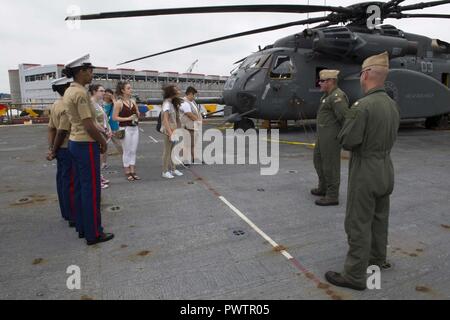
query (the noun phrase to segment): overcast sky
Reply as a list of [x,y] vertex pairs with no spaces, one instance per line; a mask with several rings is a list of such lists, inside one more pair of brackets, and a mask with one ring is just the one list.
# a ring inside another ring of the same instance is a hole
[[[1,0],[2,14],[0,21],[0,92],[9,92],[8,69],[16,69],[19,63],[52,64],[63,63],[90,52],[92,62],[96,65],[113,68],[119,63],[124,61],[187,44],[242,31],[304,19],[306,14],[263,13],[247,14],[221,14],[149,17],[87,21],[82,21],[80,30],[70,29],[64,20],[71,5],[77,5],[83,14],[113,11],[216,5],[263,4],[307,4],[308,0],[284,0],[280,1],[260,0],[221,0],[213,1],[199,0],[195,1],[177,0],[129,0],[125,1],[87,0]],[[151,70],[185,72],[195,59],[199,61],[193,72],[207,74],[228,75],[235,62],[257,50],[258,45],[265,46],[284,36],[301,31],[306,27],[299,26],[225,41],[206,45],[132,63],[122,67],[140,70],[147,69]],[[420,34],[450,42],[450,19],[388,19],[384,23],[393,24],[403,31]],[[450,4],[422,10],[428,13],[450,13]],[[349,0],[327,0],[327,5],[346,6],[361,1]],[[310,4],[324,5],[324,0],[309,0]],[[425,0],[407,0],[402,5],[412,4]],[[312,17],[324,14],[317,13],[309,15]]]

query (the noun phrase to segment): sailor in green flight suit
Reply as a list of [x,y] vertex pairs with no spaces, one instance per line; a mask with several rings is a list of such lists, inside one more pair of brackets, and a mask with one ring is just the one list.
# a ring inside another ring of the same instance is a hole
[[361,86],[365,96],[358,101],[354,103],[346,117],[346,121],[339,136],[344,149],[352,151],[349,170],[348,195],[345,223],[345,230],[347,234],[349,247],[343,274],[331,271],[327,272],[325,276],[328,281],[337,286],[346,287],[363,291],[366,287],[367,266],[375,265],[379,266],[381,270],[389,268],[390,264],[386,260],[387,253],[388,223],[390,204],[390,199],[394,186],[394,170],[390,155],[391,150],[396,139],[399,126],[399,115],[397,103],[387,95],[384,84],[389,71],[389,59],[388,52],[370,57],[364,61],[360,77]]
[[349,109],[349,104],[347,96],[342,90],[338,88],[338,76],[340,72],[337,70],[326,70],[320,72],[320,78],[319,82],[321,90],[324,94],[321,99],[321,103],[317,115],[317,139],[314,151],[314,164],[319,180],[319,184],[318,188],[311,190],[311,194],[323,197],[316,201],[316,205],[325,206],[339,205],[340,167],[341,169],[341,145],[337,138],[345,119],[345,116]]

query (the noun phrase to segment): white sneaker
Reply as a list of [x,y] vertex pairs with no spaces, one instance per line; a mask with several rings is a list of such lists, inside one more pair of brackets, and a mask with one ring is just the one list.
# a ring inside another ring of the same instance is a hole
[[175,170],[171,172],[172,175],[180,177],[183,176],[183,172],[182,174],[179,170]]
[[174,179],[174,177],[170,172],[166,172],[162,174],[162,177],[168,179]]

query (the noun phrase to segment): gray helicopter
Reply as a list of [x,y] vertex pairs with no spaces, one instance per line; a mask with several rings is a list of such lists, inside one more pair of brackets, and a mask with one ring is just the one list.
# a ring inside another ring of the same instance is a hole
[[[309,5],[254,5],[181,8],[115,12],[67,17],[67,19],[89,20],[128,17],[202,13],[247,12],[277,12],[304,13],[326,11],[332,12],[326,16],[306,19],[247,31],[199,42],[120,63],[125,64],[171,52],[218,41],[300,25],[321,23],[315,27],[283,38],[238,62],[224,88],[223,97],[206,99],[200,103],[213,102],[226,104],[232,110],[232,114],[227,120],[234,123],[235,128],[248,129],[254,127],[254,123],[251,119],[278,120],[292,120],[315,119],[321,95],[318,84],[319,72],[324,69],[340,69],[339,85],[346,93],[352,103],[363,96],[359,82],[359,74],[362,61],[372,55],[387,51],[390,57],[390,71],[386,84],[387,93],[398,103],[402,119],[426,118],[426,128],[447,127],[450,110],[450,43],[416,34],[406,33],[391,25],[382,25],[383,20],[389,18],[401,19],[406,18],[450,18],[450,14],[408,14],[407,11],[449,4],[450,0],[444,1],[435,1],[405,6],[399,6],[405,0],[392,0],[387,2],[366,2],[344,7]],[[377,10],[377,25],[368,24]]]

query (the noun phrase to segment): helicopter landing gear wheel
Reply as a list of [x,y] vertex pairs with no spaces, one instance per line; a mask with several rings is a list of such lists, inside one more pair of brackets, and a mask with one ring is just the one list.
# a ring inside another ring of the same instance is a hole
[[255,124],[251,119],[247,118],[243,118],[242,120],[234,123],[234,130],[243,129],[241,130],[246,131],[250,129],[254,129],[255,128]]
[[432,129],[439,130],[448,129],[449,125],[449,115],[439,115],[441,116],[436,116],[427,118],[425,122],[425,125],[426,129]]

